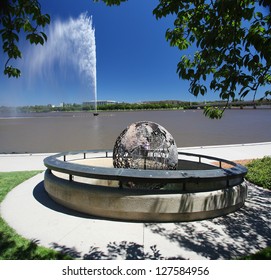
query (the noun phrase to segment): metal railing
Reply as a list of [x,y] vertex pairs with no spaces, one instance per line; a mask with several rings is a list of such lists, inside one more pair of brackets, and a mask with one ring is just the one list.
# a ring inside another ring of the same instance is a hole
[[[146,183],[153,184],[158,183],[163,184],[183,184],[184,186],[205,184],[209,182],[223,182],[224,186],[227,187],[233,186],[243,181],[244,177],[248,170],[243,166],[237,163],[227,160],[211,156],[182,152],[178,152],[179,156],[193,157],[198,159],[197,162],[201,164],[203,159],[219,163],[219,167],[215,168],[201,170],[188,170],[184,169],[172,170],[155,170],[131,169],[104,167],[92,165],[85,165],[80,163],[76,163],[76,160],[100,158],[112,158],[112,150],[80,150],[82,151],[69,152],[65,152],[50,156],[44,159],[44,163],[49,172],[54,171],[64,173],[69,175],[69,180],[72,180],[74,176],[96,179],[111,180],[118,180],[121,184],[124,182]],[[222,168],[223,163],[232,166],[228,168]],[[221,188],[214,183],[213,189]]]

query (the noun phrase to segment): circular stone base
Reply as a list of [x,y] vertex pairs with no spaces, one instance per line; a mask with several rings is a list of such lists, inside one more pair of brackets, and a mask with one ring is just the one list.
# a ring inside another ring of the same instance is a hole
[[227,214],[242,207],[247,196],[247,187],[245,183],[240,184],[236,186],[214,191],[204,192],[186,192],[170,194],[171,193],[151,193],[146,190],[126,189],[114,188],[87,184],[66,180],[58,177],[48,170],[45,173],[44,185],[47,192],[56,202],[74,210],[91,215],[119,220],[142,221],[170,222],[181,221],[190,221],[211,218]]

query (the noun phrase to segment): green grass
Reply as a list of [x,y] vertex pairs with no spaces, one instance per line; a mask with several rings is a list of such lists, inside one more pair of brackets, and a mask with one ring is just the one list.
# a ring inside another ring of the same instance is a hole
[[241,258],[241,259],[246,260],[271,260],[271,247],[266,247],[268,248],[263,249],[260,251],[254,254],[247,256]]
[[[39,260],[62,259],[70,259],[70,257],[56,251],[39,246],[38,246],[37,242],[26,239],[17,234],[13,229],[9,227],[7,223],[0,217],[0,259],[5,260],[32,260],[34,259]],[[22,172],[0,172],[0,203],[1,203],[9,191],[10,191],[16,186],[35,175],[42,171],[24,171]]]
[[28,179],[41,172],[42,171],[30,171],[24,172],[26,171],[23,171],[19,172],[0,172],[0,202],[2,202],[8,192],[16,186],[20,184],[22,182]]
[[265,157],[261,159],[256,159],[251,162],[247,164],[248,172],[246,176],[246,179],[252,183],[253,183],[264,188],[269,189],[271,190],[271,157]]

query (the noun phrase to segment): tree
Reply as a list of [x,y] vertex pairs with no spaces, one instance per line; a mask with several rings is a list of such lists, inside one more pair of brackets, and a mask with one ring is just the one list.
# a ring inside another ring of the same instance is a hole
[[4,67],[4,74],[10,77],[20,77],[21,71],[17,68],[13,67],[10,63],[13,59],[22,58],[22,53],[18,46],[19,40],[19,36],[22,32],[26,35],[26,39],[32,44],[42,44],[42,46],[47,39],[46,34],[40,30],[50,23],[50,16],[47,14],[42,15],[41,10],[41,6],[37,0],[1,0],[0,13],[0,32],[2,39],[2,46],[4,53],[6,53],[8,57]]
[[[166,32],[166,38],[170,45],[179,48],[183,53],[187,50],[194,51],[193,55],[184,54],[179,62],[177,66],[177,72],[180,78],[190,82],[190,86],[189,90],[194,96],[205,95],[209,89],[218,93],[220,98],[228,102],[234,99],[238,96],[241,99],[247,96],[248,92],[253,92],[255,97],[260,86],[271,85],[271,0],[265,0],[254,1],[250,0],[229,0],[225,1],[221,0],[216,1],[212,0],[207,1],[201,0],[190,1],[186,0],[160,0],[158,5],[153,11],[153,15],[158,19],[171,15],[175,17],[173,28],[169,28]],[[221,118],[226,106],[222,109],[212,108],[209,107],[205,109],[205,114],[213,118]],[[128,0],[101,0],[108,5],[117,5]],[[266,90],[264,97],[271,95],[271,90]]]

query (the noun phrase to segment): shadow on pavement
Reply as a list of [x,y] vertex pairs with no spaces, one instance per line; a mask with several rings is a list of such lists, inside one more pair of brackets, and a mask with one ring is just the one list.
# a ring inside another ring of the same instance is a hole
[[236,258],[253,253],[266,247],[271,245],[271,223],[270,219],[271,207],[271,192],[248,183],[249,185],[249,193],[244,207],[233,213],[220,217],[208,220],[185,223],[175,223],[173,229],[168,230],[165,224],[154,223],[145,225],[153,233],[164,237],[177,245],[208,259],[231,259]]
[[[233,213],[220,217],[208,220],[189,222],[175,223],[171,223],[169,227],[167,223],[144,223],[144,231],[148,231],[152,234],[157,235],[175,244],[185,252],[192,252],[201,258],[212,259],[232,259],[253,253],[271,245],[271,223],[270,219],[271,207],[271,191],[265,190],[249,183],[248,197],[244,207]],[[88,253],[83,255],[74,248],[70,248],[54,243],[51,244],[52,248],[61,253],[67,254],[73,258],[80,259],[96,260],[107,259],[168,259],[187,259],[186,254],[169,257],[162,255],[159,249],[159,244],[153,245],[147,248],[140,244],[127,240],[119,242],[111,242],[107,244],[106,250],[90,245]],[[55,211],[61,212],[70,215],[86,218],[91,218],[91,216],[82,214],[78,212],[68,209],[54,202],[48,195],[44,189],[43,181],[34,188],[33,193],[35,199],[45,206]]]

